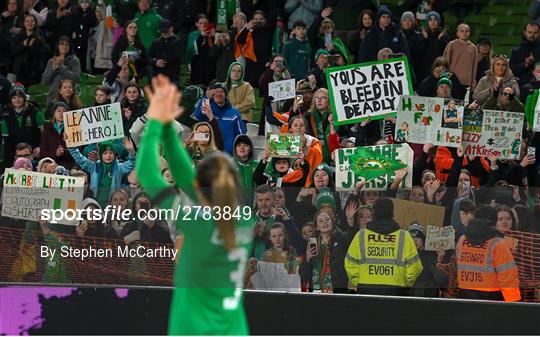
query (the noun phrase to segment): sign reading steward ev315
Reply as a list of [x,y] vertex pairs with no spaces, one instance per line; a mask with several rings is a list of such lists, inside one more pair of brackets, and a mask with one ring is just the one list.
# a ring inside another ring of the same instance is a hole
[[373,120],[382,119],[387,115],[396,113],[400,95],[412,95],[413,91],[408,62],[406,57],[401,57],[388,60],[378,61],[340,67],[329,68],[326,73],[327,81],[335,124],[340,125],[356,123],[369,117]]

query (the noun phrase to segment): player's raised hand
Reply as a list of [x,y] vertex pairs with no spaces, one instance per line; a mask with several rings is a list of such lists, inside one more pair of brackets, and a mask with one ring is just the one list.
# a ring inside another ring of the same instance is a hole
[[171,122],[180,116],[184,110],[179,107],[181,100],[181,94],[175,85],[171,83],[168,78],[162,75],[158,75],[152,79],[152,89],[145,87],[145,92],[150,102],[150,103],[147,113],[148,118],[158,120],[166,124]]

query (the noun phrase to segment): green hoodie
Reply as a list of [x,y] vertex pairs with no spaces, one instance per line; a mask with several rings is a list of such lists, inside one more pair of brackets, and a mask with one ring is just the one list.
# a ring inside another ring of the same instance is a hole
[[159,28],[159,24],[164,19],[158,14],[154,8],[150,8],[148,11],[143,14],[139,11],[135,14],[135,20],[137,24],[139,34],[141,41],[148,52],[154,39],[160,36]]
[[[229,90],[230,90],[234,87],[232,86],[237,86],[243,84],[244,82],[244,68],[240,62],[232,62],[229,67],[227,72],[226,81],[228,89]],[[241,77],[238,81],[234,81],[230,79],[230,74],[233,66],[236,66],[234,65],[239,65],[241,69]]]
[[[245,200],[245,204],[251,206],[253,205],[255,192],[257,186],[253,179],[253,175],[260,161],[253,159],[253,144],[247,135],[238,135],[234,142],[234,158],[238,168],[238,172],[240,181],[244,189]],[[249,143],[251,147],[251,152],[249,158],[246,162],[242,161],[236,154],[236,144],[241,140]]]

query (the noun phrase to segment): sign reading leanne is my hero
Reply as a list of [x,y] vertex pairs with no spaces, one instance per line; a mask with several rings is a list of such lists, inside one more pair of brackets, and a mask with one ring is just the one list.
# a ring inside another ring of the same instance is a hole
[[273,97],[273,100],[276,101],[290,99],[295,97],[296,90],[295,83],[295,79],[290,79],[286,80],[278,81],[274,82],[270,82],[268,85],[269,97]]
[[463,114],[464,107],[459,100],[414,96],[402,96],[399,100],[398,112],[396,122],[396,129],[395,140],[398,142],[409,142],[423,144],[430,143],[438,146],[459,147],[461,141]]
[[447,250],[454,249],[455,241],[455,231],[452,226],[438,227],[428,225],[427,227],[425,243],[425,250],[428,251]]
[[499,111],[475,109],[469,109],[465,109],[463,127],[463,136],[462,140],[464,147],[465,155],[474,156],[492,156],[504,159],[518,159],[520,150],[520,140],[522,136],[522,132],[524,117],[523,113]]
[[336,163],[336,190],[341,191],[354,189],[357,182],[363,181],[367,181],[362,190],[385,190],[395,179],[397,170],[407,168],[407,173],[400,186],[404,188],[408,188],[412,187],[413,150],[405,142],[404,144],[384,145],[380,145],[352,148],[344,148],[338,149]]
[[64,120],[65,132],[67,135],[66,146],[72,147],[90,144],[124,137],[122,118],[120,103],[114,103],[106,105],[97,106],[76,110],[64,112]]
[[297,134],[267,134],[267,148],[269,151],[270,157],[293,158],[299,154],[301,150],[301,136]]
[[373,119],[380,119],[397,111],[399,96],[412,94],[413,90],[406,57],[340,67],[330,68],[326,71],[326,76],[335,123],[337,125],[356,123],[369,117]]
[[[42,209],[58,209],[63,210],[80,208],[82,203],[84,188],[84,178],[49,174],[19,170],[9,168],[5,170],[3,183],[4,187],[2,193],[2,216],[28,220],[39,221]],[[77,221],[60,220],[58,223],[69,225],[76,225]]]

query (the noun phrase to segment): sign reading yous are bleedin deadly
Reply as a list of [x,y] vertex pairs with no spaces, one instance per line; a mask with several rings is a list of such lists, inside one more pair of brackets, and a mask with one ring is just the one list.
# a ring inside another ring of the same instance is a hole
[[411,95],[413,91],[409,71],[409,67],[406,56],[393,59],[339,67],[329,68],[326,73],[327,82],[334,120],[336,125],[356,123],[367,118],[376,119],[381,119],[390,114],[396,114],[400,95]]
[[72,147],[90,144],[124,137],[122,118],[120,103],[111,104],[86,108],[78,110],[68,111],[64,112],[64,120],[65,132],[67,136],[66,145]]

